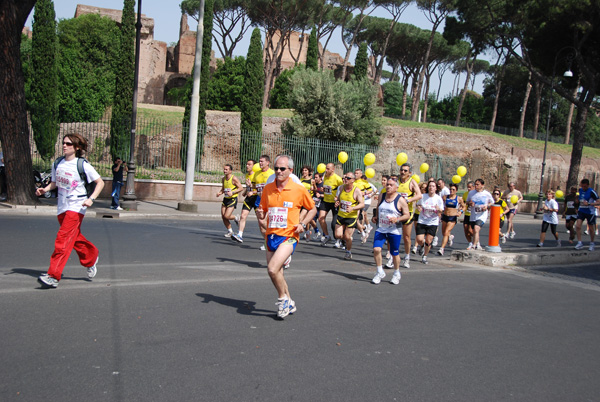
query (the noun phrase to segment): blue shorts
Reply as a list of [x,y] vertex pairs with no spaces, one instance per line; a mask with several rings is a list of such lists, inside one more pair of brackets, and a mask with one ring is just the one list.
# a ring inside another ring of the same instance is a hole
[[254,206],[256,208],[258,208],[260,204],[261,200],[261,195],[256,195],[256,200]]
[[266,237],[265,246],[268,251],[275,252],[282,243],[291,244],[293,247],[292,255],[295,250],[296,246],[298,242],[295,237],[288,237],[280,236],[275,234],[271,234]]
[[596,217],[595,213],[588,213],[580,211],[578,211],[577,218],[579,220],[583,220],[581,221],[587,220],[587,223],[590,225],[595,225]]
[[382,248],[386,240],[387,240],[390,246],[390,251],[391,255],[396,256],[400,254],[400,246],[402,239],[402,234],[396,234],[382,233],[376,230],[374,237],[374,241],[373,248]]

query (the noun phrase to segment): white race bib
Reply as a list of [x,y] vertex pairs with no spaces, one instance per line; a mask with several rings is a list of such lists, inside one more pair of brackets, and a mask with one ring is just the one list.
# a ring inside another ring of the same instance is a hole
[[287,223],[288,209],[286,208],[274,207],[270,207],[268,213],[268,228],[287,228]]
[[330,186],[323,186],[324,194],[329,195],[333,194],[332,193],[332,187]]
[[314,201],[316,209],[317,208],[319,208],[321,202],[321,198],[317,197],[313,197],[313,201]]
[[344,212],[351,212],[348,210],[350,210],[352,203],[353,202],[347,201],[342,201],[344,200],[340,201],[340,209]]

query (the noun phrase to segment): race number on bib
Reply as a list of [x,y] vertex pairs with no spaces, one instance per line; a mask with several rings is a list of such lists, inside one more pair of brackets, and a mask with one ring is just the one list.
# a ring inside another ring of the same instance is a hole
[[321,202],[321,198],[317,197],[313,197],[313,201],[314,201],[316,209],[317,208],[319,208]]
[[344,212],[349,212],[352,204],[352,202],[348,201],[342,201],[344,200],[340,201],[340,209]]
[[329,195],[333,194],[332,193],[332,187],[330,186],[323,186],[324,194]]
[[287,228],[287,222],[288,210],[287,208],[271,207],[268,212],[268,228]]
[[56,173],[56,185],[60,188],[68,191],[78,186],[78,180],[73,180],[73,176],[70,172],[60,169],[58,169]]

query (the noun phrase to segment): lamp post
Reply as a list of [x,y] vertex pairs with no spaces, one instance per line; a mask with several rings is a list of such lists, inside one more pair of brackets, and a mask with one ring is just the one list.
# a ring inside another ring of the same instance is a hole
[[135,146],[136,122],[137,118],[137,104],[138,90],[140,55],[141,30],[142,26],[141,17],[141,10],[142,0],[138,0],[136,31],[135,63],[134,74],[133,102],[131,122],[130,149],[129,161],[127,166],[128,170],[127,172],[126,189],[123,198],[123,207],[128,210],[137,211],[137,198],[135,194],[135,172],[136,170],[134,158]]
[[[565,50],[568,49],[572,50],[576,53],[578,50],[571,46],[565,46],[558,51],[555,57],[552,73],[550,92],[550,98],[549,102],[544,147],[542,166],[540,182],[540,188],[538,196],[538,202],[534,218],[540,220],[543,216],[543,210],[544,200],[543,183],[545,172],[547,152],[547,147],[549,135],[551,115],[553,103],[554,86],[556,75],[556,68],[559,55]],[[562,75],[565,77],[572,77],[573,73],[569,69]]]

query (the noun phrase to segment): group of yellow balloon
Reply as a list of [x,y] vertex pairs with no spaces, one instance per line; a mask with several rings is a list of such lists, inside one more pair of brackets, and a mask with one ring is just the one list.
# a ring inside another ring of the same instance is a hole
[[[457,169],[457,174],[452,177],[452,182],[456,184],[461,182],[462,177],[466,175],[467,171],[466,167],[460,165]],[[367,153],[363,160],[366,167],[375,163],[376,159],[375,155],[372,153]],[[401,151],[396,158],[396,163],[400,166],[408,161],[408,155]],[[348,154],[342,150],[338,155],[339,162],[343,164],[348,160]],[[369,178],[375,177],[375,169],[368,167],[365,171],[365,175]],[[426,163],[422,163],[419,170],[422,174],[426,173],[429,169],[429,165]],[[317,171],[322,174],[326,169],[326,164],[320,163],[317,167]],[[420,175],[414,174],[412,178],[418,183],[420,182]]]

